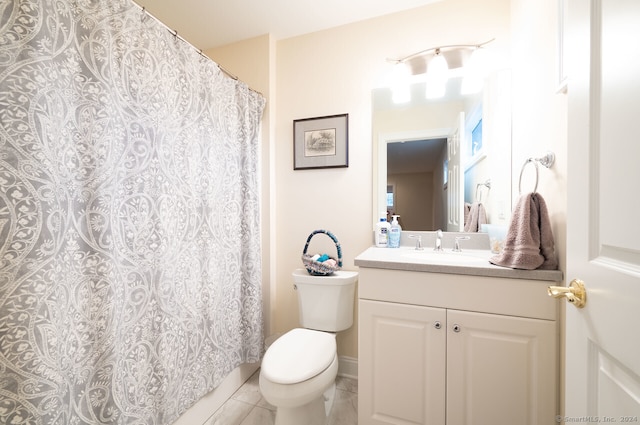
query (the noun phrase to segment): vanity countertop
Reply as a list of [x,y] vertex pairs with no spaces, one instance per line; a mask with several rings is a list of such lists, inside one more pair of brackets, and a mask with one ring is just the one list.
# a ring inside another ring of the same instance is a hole
[[422,251],[417,251],[412,247],[402,246],[398,248],[386,248],[370,247],[355,258],[355,265],[360,267],[399,270],[435,273],[455,274],[479,276],[524,279],[557,282],[563,280],[563,273],[558,270],[526,270],[514,269],[498,266],[490,263],[489,258],[494,255],[489,250],[473,249],[464,250],[460,253],[456,253],[446,250],[442,253],[436,252],[427,247]]

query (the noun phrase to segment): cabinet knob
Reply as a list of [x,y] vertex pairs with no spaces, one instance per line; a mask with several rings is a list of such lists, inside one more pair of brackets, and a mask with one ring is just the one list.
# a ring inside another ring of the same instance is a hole
[[436,321],[434,324],[435,329],[441,329],[442,326],[440,321]]
[[456,332],[457,333],[461,331],[461,326],[457,324],[454,324],[452,328],[454,332]]

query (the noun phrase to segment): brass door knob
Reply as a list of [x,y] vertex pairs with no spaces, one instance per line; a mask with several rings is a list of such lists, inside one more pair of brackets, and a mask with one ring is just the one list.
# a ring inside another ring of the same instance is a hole
[[548,295],[557,298],[564,298],[578,308],[583,308],[586,303],[586,291],[584,282],[578,279],[575,279],[570,282],[570,287],[548,286]]

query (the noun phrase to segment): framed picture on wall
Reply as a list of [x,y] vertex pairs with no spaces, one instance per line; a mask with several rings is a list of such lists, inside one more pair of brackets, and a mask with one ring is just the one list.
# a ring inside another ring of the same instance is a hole
[[348,167],[348,114],[319,117],[294,120],[293,124],[294,132],[294,170],[321,168],[331,168]]

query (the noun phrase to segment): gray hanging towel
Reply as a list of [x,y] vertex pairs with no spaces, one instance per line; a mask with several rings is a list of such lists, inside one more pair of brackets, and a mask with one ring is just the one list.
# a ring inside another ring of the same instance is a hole
[[556,270],[558,266],[554,248],[554,240],[546,203],[541,195],[537,193],[528,193],[519,199],[513,213],[502,253],[491,257],[489,261],[496,265],[517,269],[533,270],[535,269]]

